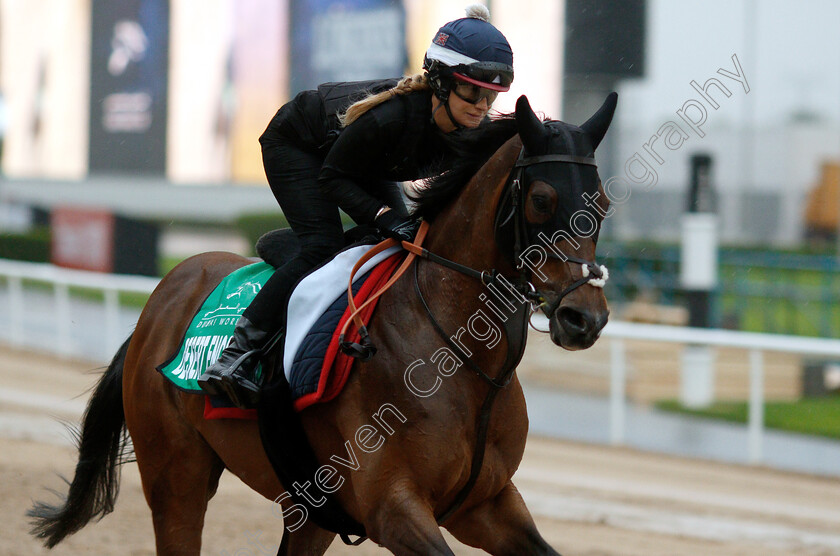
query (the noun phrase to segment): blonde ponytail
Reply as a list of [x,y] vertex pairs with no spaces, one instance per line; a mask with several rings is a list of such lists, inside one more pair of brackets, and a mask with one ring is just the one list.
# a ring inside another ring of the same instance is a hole
[[377,94],[372,94],[356,102],[349,107],[344,114],[339,114],[339,121],[343,127],[348,126],[369,110],[390,99],[397,95],[404,95],[416,91],[427,90],[431,88],[425,73],[405,77],[399,81],[395,87]]

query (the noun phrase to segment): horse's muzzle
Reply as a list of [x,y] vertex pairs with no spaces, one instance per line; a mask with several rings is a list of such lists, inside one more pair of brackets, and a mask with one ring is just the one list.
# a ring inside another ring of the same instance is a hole
[[609,313],[608,309],[594,311],[581,309],[570,305],[561,305],[554,313],[549,320],[550,337],[554,343],[570,351],[590,348],[599,337],[602,330],[608,321]]

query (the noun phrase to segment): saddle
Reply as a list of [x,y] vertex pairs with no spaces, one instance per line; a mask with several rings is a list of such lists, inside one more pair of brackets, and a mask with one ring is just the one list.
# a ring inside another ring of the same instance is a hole
[[[366,230],[354,230],[346,236],[351,245],[338,253],[335,257],[302,279],[290,301],[289,324],[285,337],[281,335],[273,348],[268,349],[260,368],[266,370],[281,367],[271,354],[286,355],[282,362],[285,378],[293,387],[295,399],[306,397],[306,405],[331,399],[337,395],[346,380],[352,361],[344,361],[337,349],[328,349],[338,343],[333,341],[334,332],[348,305],[346,291],[349,268],[380,239]],[[203,394],[196,380],[227,345],[240,316],[275,270],[296,254],[299,248],[295,235],[289,229],[271,232],[260,239],[257,249],[263,260],[240,268],[223,279],[204,301],[191,322],[176,352],[156,369],[176,386],[186,392]],[[390,253],[385,253],[372,261],[354,284],[354,293],[364,298],[381,285],[394,269],[397,260],[378,266]],[[208,397],[205,406],[205,418],[256,418],[255,410],[238,410],[224,397]],[[333,376],[333,362],[339,372]],[[297,403],[298,411],[306,406]],[[273,381],[280,377],[267,377]],[[372,310],[363,316],[369,317]]]
[[[265,233],[258,240],[255,247],[258,257],[276,269],[295,257],[300,252],[300,245],[297,237],[291,228],[282,228]],[[373,243],[379,241],[380,235],[375,228],[367,226],[356,226],[344,232],[344,248],[359,243]]]

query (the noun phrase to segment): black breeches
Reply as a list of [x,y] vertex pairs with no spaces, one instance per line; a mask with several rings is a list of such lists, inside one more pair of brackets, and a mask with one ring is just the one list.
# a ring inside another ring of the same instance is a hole
[[[270,187],[288,222],[300,242],[300,251],[297,256],[278,269],[266,283],[242,315],[264,331],[275,331],[284,325],[286,303],[293,287],[300,278],[327,259],[343,247],[343,230],[338,207],[321,193],[318,184],[318,177],[324,157],[295,147],[288,141],[271,140],[262,143],[263,164]],[[389,206],[404,210],[398,186],[391,182],[381,182],[376,193]]]

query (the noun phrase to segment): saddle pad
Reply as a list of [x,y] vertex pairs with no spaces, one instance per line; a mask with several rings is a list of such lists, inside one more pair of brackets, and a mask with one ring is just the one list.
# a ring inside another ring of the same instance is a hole
[[[315,271],[301,279],[291,295],[288,305],[287,316],[288,325],[284,348],[283,366],[287,381],[291,384],[290,376],[296,354],[303,340],[324,312],[340,297],[346,297],[349,277],[353,267],[373,245],[359,245],[342,250],[331,260]],[[364,276],[378,264],[392,255],[401,251],[401,247],[394,246],[375,255],[358,270],[356,276]]]
[[[295,410],[299,411],[313,404],[330,401],[340,393],[346,382],[355,359],[341,352],[339,348],[339,338],[342,327],[351,315],[346,292],[333,302],[311,328],[294,355],[288,379]],[[397,253],[392,255],[361,278],[354,281],[353,289],[355,306],[360,306],[386,283],[404,258],[405,253]],[[377,298],[360,313],[363,323],[367,325],[378,301]],[[345,341],[359,342],[360,336],[355,326],[350,326]]]
[[[239,269],[227,276],[208,296],[194,317],[177,352],[157,369],[178,388],[191,393],[204,394],[196,381],[208,366],[217,360],[222,351],[228,344],[241,314],[275,270],[268,263],[260,262]],[[286,353],[295,353],[320,315],[331,305],[342,300],[347,308],[346,289],[352,267],[374,245],[359,245],[342,251],[332,260],[305,277],[297,284],[289,302],[289,324],[285,341]],[[208,397],[205,403],[205,418],[229,418],[252,419],[256,416],[254,410],[242,410],[235,407],[224,397]],[[394,247],[376,255],[359,270],[357,276],[368,272],[382,261],[401,249]],[[307,405],[318,402],[324,391],[318,392],[317,383],[315,388],[301,390],[301,394],[312,394]],[[355,288],[360,288],[365,281],[358,279]],[[330,373],[323,373],[324,382],[329,377]],[[289,369],[292,364],[290,360],[285,368]],[[287,380],[291,372],[286,370]]]
[[244,409],[237,407],[225,396],[213,396],[207,395],[205,398],[205,405],[203,415],[204,419],[208,420],[219,419],[229,419],[256,420],[258,417],[256,409]]
[[241,314],[275,270],[268,263],[260,262],[240,268],[224,278],[216,288],[209,294],[191,322],[177,353],[157,369],[177,387],[185,391],[204,394],[197,382],[198,377],[205,371],[208,366],[217,360],[221,352],[228,344]]

